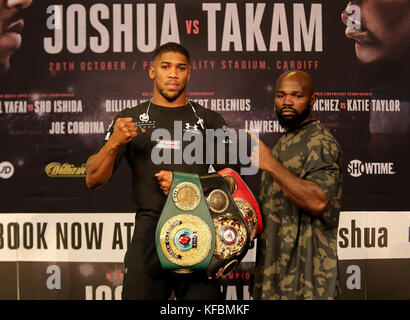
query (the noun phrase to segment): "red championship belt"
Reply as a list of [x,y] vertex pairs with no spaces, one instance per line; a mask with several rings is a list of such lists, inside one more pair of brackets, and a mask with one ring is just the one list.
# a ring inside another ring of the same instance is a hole
[[251,232],[251,241],[262,232],[263,226],[262,218],[260,209],[256,200],[253,194],[246,184],[237,172],[229,168],[225,168],[217,172],[223,176],[225,181],[234,200],[239,210],[244,217],[246,221]]

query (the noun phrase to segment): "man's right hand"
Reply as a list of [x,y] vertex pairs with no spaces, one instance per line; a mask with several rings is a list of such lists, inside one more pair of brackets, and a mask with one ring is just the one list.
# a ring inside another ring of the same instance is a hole
[[116,156],[120,147],[128,143],[137,135],[137,131],[131,117],[126,118],[118,118],[115,123],[113,132],[106,144],[95,154],[91,155],[88,159],[86,165],[86,170],[87,174],[86,179],[87,186],[90,188],[94,188],[107,182],[111,177]]
[[110,138],[110,142],[115,146],[119,148],[121,146],[127,143],[132,140],[136,135],[137,137],[137,130],[134,123],[132,117],[127,117],[129,118],[118,118],[115,123],[113,133]]

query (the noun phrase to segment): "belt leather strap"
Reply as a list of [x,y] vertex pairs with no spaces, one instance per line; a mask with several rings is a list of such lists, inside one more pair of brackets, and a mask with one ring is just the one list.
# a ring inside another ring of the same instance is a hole
[[197,270],[206,270],[210,264],[214,251],[216,242],[213,221],[209,212],[199,178],[197,174],[185,173],[174,171],[171,188],[157,225],[156,234],[156,245],[157,251],[161,265],[164,269],[170,269],[176,272],[183,273],[187,273]]
[[247,253],[250,242],[250,232],[246,221],[240,212],[234,201],[223,177],[218,173],[214,173],[209,175],[201,176],[200,178],[205,197],[214,222],[216,237],[216,246],[212,260],[207,271],[209,278],[219,278],[228,274],[233,271]]
[[237,172],[229,168],[225,168],[217,172],[222,175],[227,183],[230,190],[231,195],[242,214],[247,222],[251,232],[251,240],[260,235],[263,229],[263,223],[260,209],[257,201],[252,192],[245,183]]

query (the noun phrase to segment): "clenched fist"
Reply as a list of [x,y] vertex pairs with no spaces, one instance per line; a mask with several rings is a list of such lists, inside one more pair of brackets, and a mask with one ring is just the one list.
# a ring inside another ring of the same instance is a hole
[[118,118],[115,123],[113,133],[110,138],[111,142],[118,147],[119,147],[127,143],[133,139],[136,135],[137,137],[137,130],[134,123],[132,117],[127,117],[129,118]]
[[253,140],[255,144],[255,145],[252,150],[251,159],[252,164],[256,167],[262,170],[268,170],[271,166],[272,162],[276,160],[273,158],[271,149],[268,148],[255,134],[250,131],[248,131],[248,133]]
[[161,171],[155,174],[155,176],[157,179],[160,185],[160,187],[165,195],[168,195],[169,193],[173,178],[173,174],[172,171],[168,171],[162,170]]

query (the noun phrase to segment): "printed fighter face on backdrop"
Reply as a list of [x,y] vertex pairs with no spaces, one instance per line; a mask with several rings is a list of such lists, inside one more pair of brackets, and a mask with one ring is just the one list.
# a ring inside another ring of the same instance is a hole
[[157,227],[157,250],[163,269],[170,269],[178,273],[188,273],[198,269],[206,269],[209,278],[219,278],[233,272],[246,254],[252,241],[262,230],[261,214],[255,198],[249,189],[237,173],[230,169],[224,169],[218,173],[202,176],[198,180],[197,175],[174,172],[173,183]]
[[31,5],[32,0],[0,0],[0,74],[5,72],[9,69],[10,63],[10,58],[13,53],[20,48],[22,41],[21,33],[24,26],[24,21],[22,17],[21,11]]

